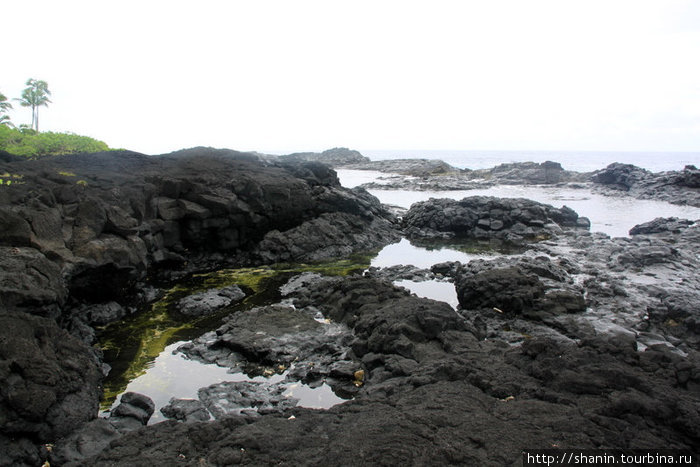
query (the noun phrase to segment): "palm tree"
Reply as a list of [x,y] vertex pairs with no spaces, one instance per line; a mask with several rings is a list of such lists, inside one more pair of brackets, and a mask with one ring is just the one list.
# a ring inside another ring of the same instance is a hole
[[28,87],[23,90],[21,98],[16,100],[24,107],[32,107],[32,126],[38,133],[39,127],[38,111],[40,106],[47,106],[51,102],[48,97],[52,94],[48,89],[48,84],[44,81],[34,79],[30,79],[25,83]]
[[9,116],[5,115],[1,115],[6,112],[7,110],[12,109],[12,105],[8,102],[6,96],[0,93],[0,125],[5,125],[12,126]]
[[7,110],[12,109],[12,105],[8,102],[6,97],[4,94],[0,93],[0,112],[6,112]]

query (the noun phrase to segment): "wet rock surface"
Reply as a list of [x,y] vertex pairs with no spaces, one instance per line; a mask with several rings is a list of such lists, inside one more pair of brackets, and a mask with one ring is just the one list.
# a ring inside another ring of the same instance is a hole
[[238,286],[234,285],[216,289],[212,289],[199,293],[188,296],[180,300],[177,305],[177,311],[182,314],[189,316],[200,316],[209,314],[214,312],[221,308],[242,300],[246,295]]
[[297,405],[298,399],[284,396],[287,387],[280,383],[270,384],[259,382],[244,382],[225,382],[199,389],[198,398],[215,419],[220,419],[233,415],[237,415],[243,412],[265,414],[284,411]]
[[209,412],[205,405],[200,400],[190,399],[178,399],[172,398],[165,407],[161,408],[161,413],[167,418],[186,422],[203,421],[208,421],[211,417]]
[[[225,324],[216,330],[178,348],[187,357],[208,363],[213,363],[252,375],[267,375],[287,373],[286,381],[301,381],[308,383],[329,379],[351,392],[352,374],[346,382],[338,380],[337,366],[343,362],[347,363],[352,335],[348,327],[340,323],[325,322],[317,309],[313,308],[296,309],[286,305],[271,305],[233,314],[228,317]],[[359,364],[352,364],[355,370],[359,369]]]

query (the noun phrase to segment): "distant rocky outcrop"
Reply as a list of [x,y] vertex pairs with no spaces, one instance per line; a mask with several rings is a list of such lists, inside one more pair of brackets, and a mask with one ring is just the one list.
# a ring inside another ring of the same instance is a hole
[[700,170],[692,165],[688,165],[681,171],[671,171],[654,173],[630,164],[613,163],[604,169],[593,173],[590,179],[597,185],[615,191],[621,191],[640,199],[654,199],[681,205],[700,207]]
[[286,161],[291,161],[320,162],[333,167],[342,166],[352,164],[369,162],[371,160],[360,153],[360,152],[346,148],[333,148],[319,153],[309,152],[297,153],[281,156],[279,158]]
[[464,171],[454,167],[441,160],[433,159],[388,159],[390,160],[370,161],[346,165],[342,168],[352,169],[373,170],[388,173],[392,173],[416,177],[424,177],[454,175],[463,173]]
[[398,189],[417,191],[443,191],[476,189],[489,187],[495,185],[552,185],[568,183],[579,183],[587,181],[589,175],[564,170],[559,163],[549,161],[541,163],[523,162],[502,164],[492,168],[475,170],[455,168],[439,160],[415,159],[417,160],[396,160],[374,161],[364,164],[355,164],[347,168],[379,170],[388,173],[403,175],[403,177],[385,178],[379,183],[373,183],[362,185],[366,188],[389,190]]
[[488,169],[474,170],[468,175],[472,178],[481,178],[495,181],[500,184],[520,184],[527,185],[534,184],[538,185],[555,184],[563,182],[568,182],[575,178],[573,172],[565,171],[559,162],[546,161],[542,163],[529,162],[525,162],[501,164],[495,167]]

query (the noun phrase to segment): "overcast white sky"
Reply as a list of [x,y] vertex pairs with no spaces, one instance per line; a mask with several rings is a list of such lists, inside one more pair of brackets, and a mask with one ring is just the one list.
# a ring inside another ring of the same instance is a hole
[[[54,103],[40,112],[40,129],[86,134],[116,146],[154,154],[197,145],[275,152],[318,150],[339,146],[366,149],[426,149],[700,151],[700,0],[471,0],[237,1],[35,1],[3,1],[0,93],[18,98],[28,77],[48,81]],[[15,124],[30,123],[30,111],[16,104],[11,116]]]

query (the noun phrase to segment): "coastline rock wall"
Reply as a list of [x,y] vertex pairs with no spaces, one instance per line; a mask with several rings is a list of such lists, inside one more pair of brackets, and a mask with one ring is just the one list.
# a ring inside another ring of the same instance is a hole
[[[20,309],[56,318],[68,297],[91,301],[123,301],[135,282],[143,278],[149,269],[160,264],[179,267],[187,263],[190,268],[215,264],[257,248],[259,258],[274,261],[295,256],[281,252],[272,253],[256,245],[271,231],[284,233],[326,214],[340,216],[357,231],[373,222],[381,224],[382,234],[391,232],[391,217],[372,196],[361,190],[351,191],[340,187],[335,172],[322,164],[307,162],[277,164],[263,161],[255,155],[232,151],[197,148],[160,156],[148,156],[131,152],[114,152],[64,156],[31,161],[0,162],[0,172],[15,174],[20,182],[0,188],[0,247],[11,249],[0,260],[0,290],[4,291],[1,306]],[[378,233],[356,244],[353,237],[335,239],[343,251],[380,246],[385,240]],[[310,245],[315,251],[327,245]]]

